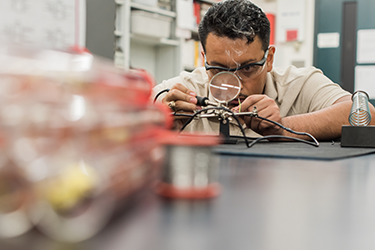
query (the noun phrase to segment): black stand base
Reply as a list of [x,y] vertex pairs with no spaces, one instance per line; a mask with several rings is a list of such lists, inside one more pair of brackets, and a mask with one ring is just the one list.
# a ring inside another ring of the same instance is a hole
[[375,147],[375,126],[342,126],[341,145],[341,147],[364,147],[371,148]]
[[229,138],[225,138],[227,139],[223,138],[220,142],[222,144],[237,144],[238,139],[237,141],[237,139]]
[[237,143],[237,139],[230,138],[229,120],[228,119],[224,119],[220,121],[220,133],[222,136],[223,137],[221,143],[224,144],[235,144]]

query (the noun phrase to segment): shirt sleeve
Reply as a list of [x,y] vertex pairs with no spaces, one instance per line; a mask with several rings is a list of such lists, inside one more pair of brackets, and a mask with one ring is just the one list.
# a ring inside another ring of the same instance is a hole
[[[171,79],[162,81],[162,83],[158,84],[153,88],[152,93],[152,100],[162,91],[166,89],[170,89],[177,83],[182,82],[181,78],[180,77],[176,77]],[[155,102],[156,101],[161,101],[166,94],[168,92],[163,92],[165,93],[160,94]]]
[[333,82],[327,77],[323,74],[317,71],[313,71],[310,75],[308,74],[304,84],[298,97],[296,101],[295,107],[301,107],[301,110],[296,111],[296,113],[307,113],[317,111],[328,107],[332,105],[336,101],[340,98],[351,94],[343,89],[337,84]]
[[[204,67],[201,67],[196,69],[192,72],[181,72],[179,76],[166,80],[162,81],[162,83],[156,85],[153,89],[152,98],[154,99],[156,95],[165,89],[171,89],[175,84],[179,83],[183,85],[187,88],[193,91],[198,95],[203,96],[205,96],[205,91],[208,77],[206,75]],[[165,95],[167,93],[163,93],[158,96],[157,101],[161,101]]]

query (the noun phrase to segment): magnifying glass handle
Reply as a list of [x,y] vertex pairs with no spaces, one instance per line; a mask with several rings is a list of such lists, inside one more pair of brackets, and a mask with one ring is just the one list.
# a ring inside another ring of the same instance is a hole
[[204,97],[196,96],[197,100],[197,105],[202,106],[206,106],[210,105],[214,106],[218,106],[218,104],[213,102],[209,101],[208,97]]
[[207,106],[208,104],[209,99],[206,97],[204,97],[196,96],[197,100],[197,105],[202,106]]

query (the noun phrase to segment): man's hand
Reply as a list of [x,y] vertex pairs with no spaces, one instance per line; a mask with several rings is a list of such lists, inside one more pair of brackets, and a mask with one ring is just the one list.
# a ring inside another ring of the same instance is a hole
[[162,104],[163,103],[167,105],[171,102],[174,101],[174,107],[175,107],[173,111],[183,110],[184,111],[190,111],[192,112],[197,109],[196,103],[197,105],[196,93],[195,93],[187,88],[181,84],[175,84],[165,96],[162,100]]
[[[255,106],[259,116],[277,122],[281,124],[282,120],[280,113],[279,107],[274,100],[265,95],[251,95],[246,98],[241,105],[241,112],[252,112]],[[278,126],[274,124],[258,118],[254,117],[244,116],[243,119],[247,127],[260,134],[264,136],[269,135],[281,135],[285,131]],[[239,106],[232,109],[235,112],[239,112]]]

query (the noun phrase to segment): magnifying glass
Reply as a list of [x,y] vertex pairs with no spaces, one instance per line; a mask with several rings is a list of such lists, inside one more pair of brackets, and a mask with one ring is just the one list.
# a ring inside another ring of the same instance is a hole
[[215,75],[211,80],[209,84],[209,90],[213,97],[216,101],[222,104],[227,104],[238,96],[240,92],[241,88],[241,83],[238,77],[233,73],[225,71],[224,71]]

